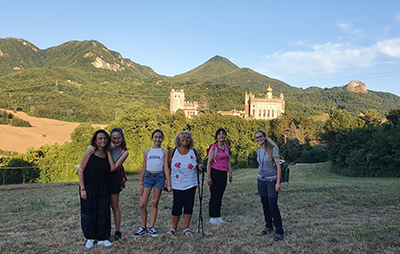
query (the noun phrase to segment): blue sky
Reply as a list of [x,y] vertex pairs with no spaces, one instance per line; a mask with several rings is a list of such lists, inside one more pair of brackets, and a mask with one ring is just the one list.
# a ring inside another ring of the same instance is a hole
[[15,1],[7,0],[2,2],[0,9],[0,38],[14,37],[24,39],[43,49],[59,45],[72,40],[96,40],[102,43],[109,49],[119,52],[124,58],[128,58],[137,63],[151,67],[158,74],[172,76],[184,73],[202,64],[217,54],[225,57],[241,68],[246,67],[273,78],[279,79],[292,86],[306,88],[311,86],[326,87],[342,86],[353,80],[363,81],[369,90],[389,92],[400,96],[400,1],[394,0],[373,1],[369,0],[303,1],[238,0],[224,1],[196,1],[192,0],[178,1],[100,1],[83,0],[57,1]]

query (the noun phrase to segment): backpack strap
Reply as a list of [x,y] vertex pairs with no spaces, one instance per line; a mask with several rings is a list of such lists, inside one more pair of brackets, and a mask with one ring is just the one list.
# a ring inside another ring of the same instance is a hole
[[197,164],[200,164],[201,163],[200,156],[198,152],[195,148],[193,148],[194,154],[195,152]]
[[171,165],[172,159],[177,148],[176,147],[174,148],[168,152],[168,165],[171,170]]

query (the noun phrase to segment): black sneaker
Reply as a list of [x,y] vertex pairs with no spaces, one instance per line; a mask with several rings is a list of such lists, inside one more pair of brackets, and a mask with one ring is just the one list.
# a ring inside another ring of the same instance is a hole
[[274,231],[273,228],[270,228],[266,227],[261,233],[263,234],[261,235],[266,235],[273,232]]
[[149,234],[153,237],[157,237],[158,235],[158,234],[154,227],[151,227],[149,230],[148,234]]
[[139,231],[133,234],[133,237],[139,237],[145,235],[149,234],[148,233],[147,229],[142,227],[140,227]]
[[114,237],[114,241],[119,241],[122,237],[122,236],[121,232],[117,231],[116,230]]
[[274,239],[274,241],[282,241],[284,239],[284,235],[282,234],[275,234]]

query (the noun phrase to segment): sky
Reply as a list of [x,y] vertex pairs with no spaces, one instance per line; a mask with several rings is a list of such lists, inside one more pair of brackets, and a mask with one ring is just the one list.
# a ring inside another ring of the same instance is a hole
[[329,88],[343,86],[352,80],[357,80],[365,83],[368,90],[387,92],[400,96],[400,0],[337,0],[333,1],[317,0],[289,0],[285,1],[267,0],[225,0],[143,1],[130,0],[110,1],[74,0],[64,1],[54,0],[50,1],[4,0],[0,8],[0,38],[12,37],[27,40],[41,49],[57,46],[69,41],[97,40],[111,50],[119,52],[123,58],[128,58],[139,64],[149,66],[158,74],[172,76],[184,73],[193,69],[217,55],[225,57],[241,68],[249,68],[264,75],[281,80],[292,86],[304,88],[313,87]]

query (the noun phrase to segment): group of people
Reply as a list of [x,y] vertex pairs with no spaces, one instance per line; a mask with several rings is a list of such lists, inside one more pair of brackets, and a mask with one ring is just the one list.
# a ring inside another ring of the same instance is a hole
[[[164,136],[163,132],[157,128],[152,134],[153,146],[144,151],[143,164],[140,175],[140,185],[139,189],[140,203],[141,227],[132,237],[139,237],[144,235],[159,236],[155,227],[159,200],[163,189],[173,193],[173,200],[171,218],[171,227],[165,235],[171,236],[176,233],[179,221],[183,212],[184,229],[182,233],[186,236],[190,236],[194,233],[190,229],[196,190],[200,183],[199,170],[203,170],[199,154],[194,147],[195,143],[191,133],[187,131],[180,132],[174,139],[175,148],[168,151],[161,146]],[[121,128],[114,128],[109,136],[105,130],[99,130],[94,133],[90,145],[82,158],[79,170],[79,178],[81,206],[81,220],[82,230],[87,241],[85,247],[92,248],[96,241],[98,245],[110,246],[111,226],[111,220],[110,205],[113,211],[115,226],[114,240],[119,240],[122,236],[120,229],[121,223],[121,212],[119,208],[119,193],[123,189],[120,178],[120,170],[129,153],[126,148],[126,143]],[[260,130],[255,133],[255,141],[260,145],[257,149],[258,173],[258,189],[263,209],[265,220],[265,228],[261,233],[265,235],[273,232],[275,227],[274,241],[283,240],[282,219],[277,202],[280,185],[281,168],[279,162],[279,150],[276,144],[268,138],[265,132]],[[207,183],[210,188],[209,215],[211,224],[220,224],[227,223],[221,216],[221,208],[223,195],[228,181],[232,182],[232,169],[229,157],[229,147],[226,143],[227,132],[223,129],[218,129],[215,135],[216,142],[209,149],[207,165]],[[153,193],[151,203],[150,224],[147,228],[147,210],[148,202],[152,189]]]

